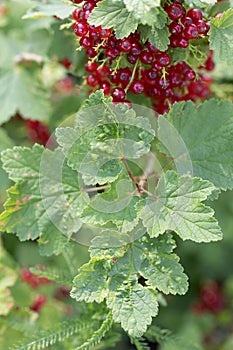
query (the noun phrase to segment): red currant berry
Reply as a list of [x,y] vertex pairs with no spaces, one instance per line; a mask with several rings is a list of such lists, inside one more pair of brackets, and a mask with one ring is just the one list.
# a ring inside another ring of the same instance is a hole
[[141,81],[137,81],[137,80],[133,82],[130,87],[130,91],[134,93],[135,94],[142,94],[144,91],[144,86],[142,82]]
[[156,58],[156,63],[162,67],[165,67],[169,65],[170,63],[170,56],[166,53],[163,53],[159,54]]
[[109,29],[105,29],[101,28],[100,32],[100,36],[102,39],[107,38],[109,38],[111,34],[111,30]]
[[99,65],[95,62],[87,61],[85,64],[85,70],[88,72],[95,72],[97,70],[98,66]]
[[199,35],[198,29],[196,25],[194,24],[192,24],[188,26],[184,29],[184,38],[188,40],[196,39]]
[[80,45],[86,49],[87,48],[91,47],[92,45],[92,41],[90,37],[82,37],[80,40]]
[[93,58],[97,56],[97,52],[96,51],[93,47],[90,47],[86,49],[86,56],[90,58]]
[[135,56],[139,56],[141,54],[142,50],[142,49],[141,45],[137,43],[133,43],[132,46],[131,51],[130,49],[130,54]]
[[111,59],[115,60],[120,54],[119,50],[115,48],[110,48],[105,51],[105,56]]
[[194,71],[192,69],[188,70],[185,74],[185,78],[190,81],[195,79],[195,75],[196,76]]
[[173,22],[167,27],[169,28],[169,32],[172,34],[176,34],[174,35],[180,34],[183,30],[182,26],[178,23],[177,22]]
[[167,7],[166,11],[170,19],[174,21],[179,19],[180,18],[181,18],[184,13],[184,9],[182,5],[178,3],[175,3]]
[[151,44],[150,42],[147,43],[147,47],[152,53],[156,53],[160,52],[156,46],[155,44]]
[[149,51],[144,50],[144,51],[141,52],[140,57],[140,61],[145,64],[150,64],[154,61],[154,57],[152,53]]
[[135,64],[137,60],[138,57],[134,55],[130,54],[128,54],[127,57],[128,62],[132,64]]
[[88,76],[86,80],[88,85],[92,87],[94,87],[98,85],[99,81],[98,77],[94,74],[92,74]]
[[105,95],[108,95],[110,92],[111,87],[109,82],[105,80],[103,81],[101,81],[99,85],[100,89],[101,89],[103,90]]
[[190,25],[194,23],[193,22],[192,18],[188,17],[189,16],[184,16],[183,18],[182,16],[181,22],[185,27]]
[[98,79],[103,79],[107,78],[110,74],[111,71],[109,67],[105,65],[103,66],[98,68],[97,71],[97,76],[100,78]]
[[196,22],[197,29],[199,34],[206,34],[207,30],[206,22],[202,20],[200,20]]
[[195,9],[191,9],[187,12],[187,16],[193,19],[194,23],[195,22],[199,20],[202,20],[202,14],[201,10],[197,9],[193,8]]
[[131,70],[127,67],[128,68],[124,68],[119,70],[117,76],[118,74],[118,82],[124,87],[126,87],[130,80],[132,75]]
[[128,52],[130,51],[132,47],[132,43],[130,39],[128,38],[124,39],[123,39],[119,41],[118,46],[119,50],[122,52]]
[[188,40],[186,40],[186,39],[181,37],[181,38],[178,39],[177,46],[181,48],[185,48],[188,47]]
[[88,25],[84,23],[79,23],[77,22],[73,24],[72,29],[74,33],[78,36],[82,37],[86,36],[89,30]]
[[84,10],[92,11],[96,5],[95,4],[95,3],[89,0],[90,1],[86,2],[85,3],[83,6]]
[[84,13],[83,9],[78,8],[74,10],[73,15],[74,20],[78,22],[82,22],[84,19]]
[[122,101],[124,100],[126,96],[125,91],[121,88],[117,87],[113,89],[111,93],[112,96],[114,101]]

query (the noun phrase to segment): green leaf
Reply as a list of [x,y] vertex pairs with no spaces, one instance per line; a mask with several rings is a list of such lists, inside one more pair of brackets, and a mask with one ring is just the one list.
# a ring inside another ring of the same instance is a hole
[[233,64],[233,43],[232,39],[233,33],[233,9],[229,9],[223,13],[221,18],[213,18],[211,21],[211,26],[209,34],[210,48],[214,51],[216,60],[230,64]]
[[137,337],[142,336],[145,331],[147,327],[152,321],[152,317],[156,316],[158,312],[158,306],[157,297],[155,293],[150,289],[134,283],[131,283],[118,289],[117,293],[113,293],[107,302],[108,307],[112,309],[113,318],[115,322],[120,322],[124,330],[128,332],[130,336]]
[[184,240],[189,239],[198,242],[203,242],[216,241],[222,238],[221,230],[216,220],[213,216],[215,212],[210,208],[205,206],[200,202],[208,198],[215,188],[210,182],[197,178],[192,178],[188,176],[179,177],[174,171],[168,171],[161,177],[155,192],[155,196],[148,199],[147,203],[141,211],[141,218],[151,237],[156,237],[168,230],[173,230]]
[[46,2],[42,2],[39,0],[33,0],[33,6],[29,9],[27,13],[23,18],[37,18],[51,16],[56,16],[61,19],[63,19],[69,17],[75,9],[77,7],[71,6],[71,1],[69,5],[68,1],[56,0],[46,0]]
[[45,120],[49,118],[50,112],[50,108],[49,97],[47,93],[44,89],[39,83],[35,76],[32,80],[31,74],[24,69],[17,66],[14,70],[7,71],[1,74],[0,75],[0,100],[2,101],[1,105],[0,116],[0,122],[1,124],[7,121],[17,112],[24,116],[24,117],[39,120]]
[[79,301],[91,302],[95,301],[99,303],[103,301],[106,296],[107,290],[107,281],[106,270],[104,266],[105,261],[101,259],[91,259],[89,262],[81,267],[79,273],[74,280],[74,285],[71,291],[71,297],[72,297]]
[[215,186],[225,190],[233,188],[233,180],[232,176],[233,170],[233,145],[232,141],[233,137],[233,104],[228,100],[218,101],[214,99],[210,99],[197,107],[193,102],[187,102],[175,103],[165,118],[176,128],[180,137],[187,148],[187,154],[183,154],[183,147],[181,155],[175,140],[168,140],[166,122],[163,117],[159,118],[159,123],[160,127],[159,134],[159,138],[168,142],[175,151],[176,155],[174,158],[182,160],[190,156],[192,164],[194,177],[195,176],[211,181]]
[[108,191],[102,194],[96,195],[87,208],[83,212],[81,217],[84,222],[95,225],[96,224],[100,224],[104,225],[106,223],[111,222],[116,225],[120,232],[124,233],[130,231],[134,228],[137,223],[139,219],[138,214],[139,209],[139,205],[138,205],[141,200],[139,196],[134,195],[134,188],[131,181],[126,179],[122,179],[118,182]]
[[53,152],[45,149],[41,146],[35,144],[32,149],[17,147],[2,152],[2,157],[4,169],[8,172],[11,179],[18,183],[8,190],[8,199],[5,205],[5,210],[0,216],[1,226],[1,230],[17,233],[21,241],[22,240],[34,239],[43,233],[50,232],[50,225],[53,224],[57,227],[53,233],[54,236],[57,229],[69,237],[72,233],[77,231],[80,227],[81,223],[78,217],[88,202],[88,196],[80,190],[76,172],[69,168],[64,161],[64,156],[59,148]]
[[193,7],[204,8],[210,5],[211,6],[215,4],[216,2],[216,0],[187,0],[183,1],[190,7],[191,6]]
[[142,243],[142,249],[146,251],[146,258],[142,263],[140,268],[140,272],[146,280],[146,284],[152,287],[157,289],[165,294],[185,294],[188,289],[188,280],[187,276],[183,273],[183,268],[179,262],[179,259],[177,255],[171,253],[170,249],[168,250],[169,246],[172,246],[172,251],[176,246],[174,240],[173,241],[172,236],[167,234],[163,236],[156,240],[152,240]]
[[88,19],[88,23],[92,25],[98,26],[100,25],[104,28],[113,28],[117,39],[121,39],[128,36],[136,30],[139,22],[134,16],[132,12],[129,12],[122,1],[104,0],[99,2],[90,15]]
[[113,182],[118,178],[124,167],[122,159],[136,159],[149,152],[151,142],[154,138],[154,130],[152,130],[149,120],[144,117],[137,117],[136,113],[125,104],[119,104],[115,106],[104,101],[102,104],[92,106],[92,102],[90,101],[90,108],[83,108],[77,116],[77,126],[74,128],[61,128],[56,131],[57,141],[63,148],[66,154],[68,161],[68,165],[80,172],[86,185],[96,185],[96,183],[103,185],[108,182]]
[[125,4],[128,11],[133,13],[134,17],[138,20],[143,24],[147,25],[151,25],[155,24],[156,25],[157,20],[157,16],[160,10],[159,5],[160,7],[160,0],[123,0]]
[[171,36],[167,27],[161,29],[154,26],[151,28],[148,39],[152,44],[156,44],[157,48],[161,51],[166,51],[170,42],[169,36]]
[[0,315],[6,316],[10,311],[14,304],[14,300],[11,294],[9,287],[13,286],[17,278],[17,275],[15,271],[1,263],[0,266]]

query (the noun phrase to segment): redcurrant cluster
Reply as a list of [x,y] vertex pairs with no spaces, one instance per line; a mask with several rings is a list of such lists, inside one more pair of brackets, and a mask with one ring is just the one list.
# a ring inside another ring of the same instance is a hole
[[35,120],[28,119],[25,121],[27,132],[28,138],[32,143],[36,143],[35,142],[43,145],[46,146],[49,140],[49,147],[52,148],[54,147],[53,143],[54,141],[49,137],[51,136],[47,125],[39,121]]
[[[190,40],[202,38],[207,35],[209,28],[208,22],[203,19],[202,12],[198,9],[191,9],[186,12],[184,7],[179,0],[174,1],[171,5],[165,5],[165,9],[171,22],[168,26],[170,34],[170,44],[168,50],[165,52],[160,51],[155,44],[147,42],[143,45],[140,39],[140,34],[136,32],[121,40],[116,39],[113,31],[109,29],[104,29],[100,26],[89,25],[87,20],[91,12],[95,7],[99,0],[76,1],[76,4],[83,3],[82,7],[76,9],[73,13],[74,24],[72,28],[74,33],[79,37],[80,46],[84,48],[88,59],[85,65],[85,69],[88,75],[86,80],[92,91],[96,89],[103,89],[104,93],[112,96],[114,102],[123,102],[127,101],[127,94],[130,92],[137,95],[143,94],[150,98],[155,111],[159,113],[165,113],[171,104],[177,101],[185,100],[189,99],[194,100],[206,98],[210,96],[210,87],[211,79],[203,74],[197,73],[185,62],[173,63],[170,52],[174,48],[187,48]],[[199,68],[209,71],[213,69],[214,66],[211,53],[205,64]]]
[[[33,289],[37,289],[40,285],[48,284],[52,282],[48,279],[43,277],[40,277],[34,274],[27,268],[23,268],[21,271],[21,277],[22,281],[26,283],[32,287]],[[43,269],[43,268],[44,267],[40,268]]]
[[217,313],[224,309],[226,305],[225,299],[222,288],[221,287],[218,283],[214,282],[208,282],[210,283],[206,283],[201,287],[200,294],[200,300],[196,303],[193,306],[193,308],[194,312],[199,313],[208,312],[213,313]]

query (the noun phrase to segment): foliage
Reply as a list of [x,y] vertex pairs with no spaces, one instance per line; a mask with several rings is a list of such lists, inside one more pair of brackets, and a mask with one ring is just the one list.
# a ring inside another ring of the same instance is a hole
[[[112,93],[115,82],[109,88],[110,93],[106,93],[106,86],[101,90],[94,80],[92,92],[87,96],[83,53],[75,48],[86,35],[81,35],[76,42],[71,30],[82,7],[78,1],[63,1],[11,0],[3,3],[3,12],[0,11],[0,45],[5,54],[0,57],[0,92],[1,102],[0,121],[1,157],[2,167],[0,171],[2,202],[6,199],[0,220],[3,243],[0,247],[0,322],[3,327],[0,344],[3,348],[28,350],[48,348],[86,350],[115,348],[127,339],[129,349],[148,350],[151,343],[157,343],[161,350],[209,349],[210,336],[216,322],[223,323],[229,333],[233,322],[230,315],[231,305],[229,300],[233,294],[231,272],[224,255],[232,246],[232,206],[227,207],[223,215],[221,203],[231,202],[233,185],[232,173],[233,169],[233,104],[224,91],[203,102],[203,91],[198,96],[198,78],[203,78],[205,88],[208,80],[202,70],[212,71],[212,53],[221,73],[218,77],[232,86],[232,78],[220,64],[232,64],[232,5],[227,0],[217,4],[211,0],[181,1],[188,14],[195,7],[201,9],[205,27],[210,20],[210,30],[188,40],[186,47],[171,45],[171,27],[173,14],[169,13],[170,2],[155,0],[99,0],[87,16],[88,29],[101,26],[106,39],[101,37],[89,64],[99,63],[93,74],[100,80],[100,70],[110,62],[110,75],[112,79],[117,70],[127,69],[131,64],[123,50],[112,66],[112,62],[100,48],[106,43],[110,34],[115,36],[116,45],[139,35],[141,48],[128,84],[117,83],[126,90],[123,100]],[[141,72],[149,70],[148,60],[141,64],[139,57],[152,49],[162,62],[167,54],[172,61],[162,67],[156,62],[159,75],[158,80],[167,109],[155,114],[148,107],[148,95],[139,99],[140,89],[129,90],[134,78],[138,84],[145,79],[152,89],[152,82]],[[188,92],[181,96],[178,92],[178,85],[172,87],[180,102],[166,100],[170,94],[168,67],[171,63],[183,77],[189,73],[192,81],[188,87],[195,91],[195,98]],[[226,272],[227,283],[209,284],[201,290],[198,303],[193,305],[187,290],[199,289],[199,275],[214,278],[214,271],[218,271],[219,280],[224,268]],[[32,120],[46,123],[49,131],[41,142],[38,130],[29,125]],[[187,308],[192,305],[193,314],[181,318],[180,328],[177,321],[181,298]],[[226,350],[232,341],[230,337],[218,345],[220,350]],[[26,138],[24,133],[31,127],[38,139]],[[35,265],[23,275],[21,266]],[[209,303],[209,293],[215,296],[215,302]],[[96,32],[90,32],[86,36],[95,38]],[[181,72],[191,66],[191,72]],[[161,324],[174,330],[162,329]]]

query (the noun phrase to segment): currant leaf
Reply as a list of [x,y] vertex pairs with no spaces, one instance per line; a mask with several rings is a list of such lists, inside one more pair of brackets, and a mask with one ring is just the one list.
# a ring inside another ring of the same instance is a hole
[[37,18],[51,16],[56,16],[61,19],[63,19],[69,17],[75,9],[75,7],[70,5],[72,4],[70,3],[59,0],[60,1],[54,0],[47,0],[44,4],[43,2],[42,4],[40,0],[33,0],[33,4],[32,5],[24,16],[23,18]]
[[17,233],[21,241],[36,238],[41,234],[49,231],[49,225],[55,225],[60,231],[68,236],[79,229],[82,223],[78,218],[82,211],[89,201],[87,194],[81,191],[78,181],[76,172],[69,168],[64,161],[64,154],[58,149],[53,152],[45,149],[41,146],[35,144],[32,149],[17,147],[2,152],[3,168],[10,174],[10,178],[17,183],[8,190],[8,199],[5,205],[5,210],[0,216],[1,226],[1,230]]
[[222,233],[214,216],[214,211],[209,207],[204,206],[201,202],[206,199],[216,189],[213,185],[207,181],[197,178],[192,178],[188,176],[178,176],[178,174],[172,171],[168,171],[161,177],[155,192],[155,196],[148,199],[147,203],[141,211],[141,218],[151,237],[156,237],[168,230],[173,230],[184,240],[189,239],[198,242],[203,242],[216,241],[222,239]]
[[107,281],[106,270],[104,266],[105,265],[105,261],[101,259],[91,259],[89,262],[81,267],[79,273],[74,280],[74,285],[71,291],[71,297],[75,298],[76,300],[81,301],[91,302],[95,301],[99,303],[103,301],[106,296],[107,290]]
[[114,322],[120,322],[124,330],[128,332],[130,336],[137,337],[141,337],[146,330],[148,326],[152,321],[152,317],[156,316],[158,312],[158,304],[157,297],[154,291],[148,288],[142,286],[133,282],[132,282],[118,289],[117,293],[112,293],[107,302],[108,307],[112,309],[113,316]]
[[89,24],[97,26],[101,25],[104,28],[113,28],[117,39],[121,39],[128,36],[136,30],[139,22],[134,16],[132,12],[129,12],[122,1],[104,0],[99,2],[90,15],[88,19]]
[[178,103],[174,104],[166,117],[169,122],[175,127],[178,132],[179,136],[183,141],[187,147],[186,154],[180,154],[178,149],[174,142],[165,136],[166,124],[162,116],[159,120],[160,129],[159,132],[160,138],[166,142],[172,142],[172,146],[175,151],[173,155],[175,159],[183,159],[190,156],[192,164],[194,177],[195,176],[205,179],[211,182],[217,187],[224,190],[233,188],[233,181],[232,177],[233,167],[233,161],[232,157],[233,149],[233,104],[228,100],[219,101],[215,99],[210,99],[197,107],[192,101]]
[[213,51],[214,49],[215,56],[218,61],[225,62],[229,64],[233,64],[233,45],[232,41],[233,31],[233,9],[229,9],[223,13],[221,18],[213,18],[211,21],[211,27],[209,35],[210,47]]
[[141,275],[146,279],[146,284],[149,286],[157,289],[165,294],[185,294],[188,289],[188,277],[183,273],[183,268],[179,262],[179,257],[176,255],[171,253],[170,249],[168,250],[169,245],[172,245],[173,250],[176,246],[174,240],[173,241],[172,236],[167,234],[167,235],[162,236],[157,240],[152,240],[144,242],[141,245],[143,250],[146,251],[146,256],[141,265],[140,270]]
[[[18,112],[25,116],[30,116],[31,119],[41,120],[45,120],[49,118],[51,110],[48,93],[36,78],[32,79],[30,74],[24,69],[20,67],[16,67],[15,69],[9,70],[0,75],[0,98],[2,102],[1,104],[0,119],[1,124],[7,121],[17,112]],[[28,88],[30,85],[30,89]]]
[[97,195],[90,203],[85,209],[82,214],[81,218],[84,222],[95,225],[96,224],[104,224],[108,222],[111,222],[116,225],[120,232],[124,233],[132,230],[138,222],[139,218],[138,216],[140,197],[134,195],[134,189],[131,181],[124,179],[122,179],[113,186],[110,190],[102,194]]
[[161,51],[166,51],[170,42],[169,38],[170,34],[168,28],[166,27],[161,29],[154,26],[153,26],[150,31],[148,39],[152,44],[156,44],[157,48]]
[[64,148],[68,161],[68,165],[81,174],[86,185],[95,185],[96,183],[103,185],[108,182],[113,182],[118,178],[124,168],[122,159],[136,159],[149,152],[151,142],[154,138],[154,133],[147,118],[137,117],[134,111],[124,104],[119,104],[116,106],[104,102],[92,108],[83,108],[77,116],[77,124],[75,128],[62,128],[57,130],[57,142]]
[[134,17],[140,21],[140,23],[147,25],[156,25],[157,21],[157,17],[160,12],[160,0],[150,1],[152,0],[123,0],[125,4],[128,11],[133,13]]

